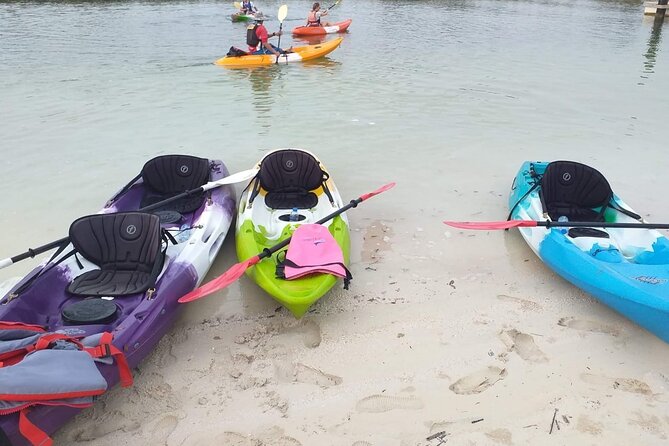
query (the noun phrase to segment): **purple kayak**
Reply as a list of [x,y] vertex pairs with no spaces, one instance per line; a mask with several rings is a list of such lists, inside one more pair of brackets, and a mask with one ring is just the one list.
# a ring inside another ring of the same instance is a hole
[[[58,353],[55,340],[67,335],[81,341],[83,351],[87,340],[100,338],[102,333],[112,333],[112,351],[123,353],[130,368],[134,368],[152,351],[180,313],[177,299],[196,288],[204,278],[224,241],[235,212],[235,191],[229,184],[177,200],[146,213],[137,211],[180,193],[226,177],[229,173],[222,162],[183,155],[166,155],[148,161],[139,175],[118,192],[99,213],[76,220],[70,228],[68,244],[15,285],[0,301],[0,326],[5,328],[0,334],[0,373],[0,401],[0,445],[22,446],[36,443],[25,437],[25,418],[44,434],[51,435],[87,405],[40,402],[27,404],[21,415],[1,400],[3,395],[23,385],[19,395],[34,395],[32,386],[23,370],[38,369],[41,360],[52,370],[58,369],[58,361],[67,358],[81,359],[81,351],[67,351],[67,355]],[[88,361],[94,366],[82,369],[81,381],[90,382],[100,393],[118,384],[120,379],[117,356],[108,355]],[[34,335],[42,330],[50,336],[46,352],[33,350],[16,364],[4,361],[2,354],[22,336]],[[47,372],[45,379],[56,378],[57,372]],[[77,396],[77,392],[69,391],[57,395]],[[104,379],[95,381],[97,370]],[[20,417],[24,427],[19,429]],[[41,388],[50,388],[42,382]]]

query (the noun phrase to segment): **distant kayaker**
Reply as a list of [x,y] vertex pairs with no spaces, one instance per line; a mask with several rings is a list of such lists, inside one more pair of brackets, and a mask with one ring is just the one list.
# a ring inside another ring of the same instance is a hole
[[308,15],[307,20],[307,27],[331,26],[330,22],[322,22],[320,18],[328,15],[328,10],[321,11],[320,4],[319,2],[315,2],[312,7],[312,9]]
[[247,43],[249,47],[249,53],[254,54],[273,54],[277,56],[291,51],[290,49],[287,51],[282,50],[278,47],[271,44],[268,40],[269,38],[282,35],[282,32],[276,32],[269,34],[263,23],[264,19],[261,17],[257,17],[254,25],[249,26],[247,29]]
[[254,2],[248,1],[242,1],[241,6],[240,13],[243,14],[254,14],[258,12],[258,10],[253,3]]

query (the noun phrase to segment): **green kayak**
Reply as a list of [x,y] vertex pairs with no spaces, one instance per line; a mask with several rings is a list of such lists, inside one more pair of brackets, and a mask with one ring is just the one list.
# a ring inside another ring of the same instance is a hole
[[248,14],[236,13],[231,15],[231,18],[232,22],[246,22],[251,21],[255,19],[255,15],[251,14]]
[[[237,217],[236,246],[239,260],[243,261],[255,256],[264,250],[291,236],[297,227],[302,224],[313,223],[342,207],[343,203],[335,185],[325,168],[316,157],[306,151],[298,149],[280,149],[265,156],[258,164],[259,172],[242,194]],[[277,258],[283,258],[285,253],[280,252],[275,255],[265,259],[246,271],[250,278],[282,305],[288,309],[299,319],[310,307],[336,284],[338,278],[330,274],[316,273],[293,280],[287,280],[276,277]],[[345,213],[324,224],[332,235],[342,251],[345,265],[349,263],[350,239],[348,220]]]

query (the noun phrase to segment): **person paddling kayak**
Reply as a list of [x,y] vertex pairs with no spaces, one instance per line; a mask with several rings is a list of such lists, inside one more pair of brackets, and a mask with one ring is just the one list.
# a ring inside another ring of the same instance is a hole
[[319,2],[315,2],[312,7],[312,9],[308,15],[307,20],[307,27],[314,27],[331,26],[330,22],[322,22],[321,18],[329,14],[329,10],[321,11],[320,4]]
[[253,3],[254,2],[248,1],[242,1],[241,4],[240,13],[243,14],[254,14],[258,12],[258,10]]
[[278,56],[287,53],[292,52],[291,49],[285,51],[276,46],[273,45],[267,40],[271,37],[280,36],[283,32],[276,32],[269,34],[263,23],[265,21],[261,16],[255,19],[255,24],[248,27],[247,30],[247,43],[249,47],[249,53],[254,55],[271,54]]

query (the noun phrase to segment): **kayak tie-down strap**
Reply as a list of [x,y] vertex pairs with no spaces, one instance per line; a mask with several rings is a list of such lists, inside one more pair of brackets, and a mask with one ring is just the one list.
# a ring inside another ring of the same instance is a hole
[[43,327],[17,322],[0,322],[0,416],[10,416],[18,412],[18,430],[32,445],[51,445],[52,441],[47,434],[28,418],[30,408],[39,405],[85,408],[92,405],[94,397],[103,394],[108,388],[107,382],[98,369],[96,363],[109,364],[115,362],[119,373],[121,385],[125,387],[132,385],[132,376],[126,359],[122,351],[112,344],[112,334],[108,332],[100,333],[86,337],[73,336],[64,332],[47,332]]
[[70,227],[69,236],[75,251],[100,268],[85,272],[74,279],[69,285],[67,291],[73,295],[84,296],[125,296],[144,292],[154,287],[162,268],[164,259],[163,234],[158,216],[139,212],[89,215],[75,220]]
[[288,280],[292,280],[315,273],[330,274],[344,279],[344,288],[348,289],[352,275],[345,265],[342,250],[330,232],[325,226],[316,224],[305,224],[298,227],[293,234],[287,251],[284,251],[285,257],[277,262],[276,277]]
[[318,203],[318,197],[314,191],[322,187],[330,202],[335,203],[326,183],[330,176],[322,168],[317,159],[308,153],[298,150],[287,149],[273,152],[269,154],[262,160],[259,171],[255,179],[249,199],[251,204],[259,193],[261,188],[268,192],[265,197],[265,204],[272,209],[310,209],[316,207]]

